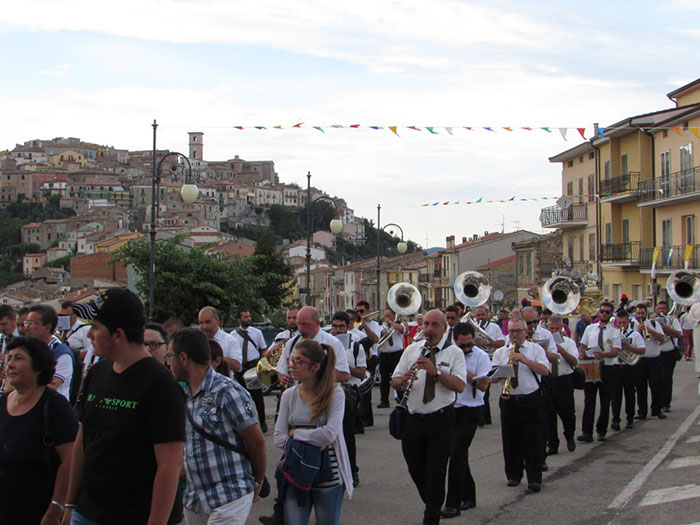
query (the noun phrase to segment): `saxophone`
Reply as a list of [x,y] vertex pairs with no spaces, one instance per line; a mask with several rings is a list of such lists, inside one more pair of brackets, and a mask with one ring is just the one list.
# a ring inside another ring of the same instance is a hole
[[[503,390],[500,397],[503,399],[510,399],[510,393],[512,389],[512,376],[505,379]],[[511,365],[514,363],[513,358],[517,351],[517,347],[515,345],[511,345],[508,359],[507,364]]]

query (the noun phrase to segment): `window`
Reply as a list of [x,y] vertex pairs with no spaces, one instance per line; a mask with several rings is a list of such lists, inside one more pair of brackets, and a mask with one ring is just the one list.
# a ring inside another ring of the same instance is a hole
[[667,138],[668,136],[668,130],[663,130],[662,136],[663,138]]
[[665,151],[660,154],[660,166],[661,170],[660,177],[660,185],[659,189],[662,193],[660,196],[663,198],[668,196],[670,184],[670,151]]
[[579,193],[578,191],[579,202],[582,202],[584,198],[583,196],[584,194],[584,181],[583,177],[582,177],[578,179],[578,187]]
[[604,162],[604,179],[608,181],[611,177],[611,163],[609,160]]
[[579,261],[583,261],[585,260],[584,247],[585,246],[584,241],[585,237],[582,233],[579,237]]
[[681,171],[680,190],[683,193],[695,190],[694,177],[693,162],[692,143],[688,143],[680,147],[680,167]]
[[571,160],[570,159],[567,163],[567,167],[571,168],[572,166],[573,168],[573,161]]
[[595,175],[592,174],[588,175],[588,191],[587,189],[588,197],[588,202],[590,203],[594,202],[595,198],[594,197],[595,192],[594,181],[594,176]]
[[622,242],[625,243],[629,243],[630,241],[629,220],[630,219],[623,219],[622,224]]
[[568,257],[570,261],[574,261],[574,242],[572,238],[569,238],[568,241],[568,247],[567,245],[568,251]]
[[589,152],[588,157],[589,161],[590,160],[594,159],[595,155],[594,152]]
[[596,244],[595,233],[590,233],[589,236],[589,260],[592,261],[596,260]]
[[567,196],[572,196],[573,194],[573,181],[571,181],[567,183],[567,193],[566,191]]
[[682,229],[683,227],[682,236],[684,244],[689,245],[695,244],[695,240],[694,215],[688,215],[682,217]]
[[579,163],[583,163],[584,159],[585,158],[581,155],[580,157],[579,155]]
[[528,276],[532,276],[532,252],[528,252],[526,256],[527,271],[526,274]]
[[518,277],[522,277],[524,273],[524,261],[523,254],[519,252],[518,257]]
[[642,285],[638,284],[633,284],[632,287],[632,295],[631,299],[634,300],[641,300],[643,299],[642,294]]
[[612,225],[610,222],[606,223],[605,224],[605,244],[611,244],[612,242]]
[[672,246],[672,219],[662,219],[662,245],[664,248]]
[[627,175],[628,173],[628,157],[626,154],[621,156],[621,174],[623,175]]

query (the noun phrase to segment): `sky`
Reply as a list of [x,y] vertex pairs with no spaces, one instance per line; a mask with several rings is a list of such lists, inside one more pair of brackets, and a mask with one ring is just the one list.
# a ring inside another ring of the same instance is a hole
[[[188,131],[204,131],[204,160],[225,160],[238,155],[245,160],[273,160],[281,182],[305,185],[308,171],[316,188],[344,198],[357,215],[377,221],[377,205],[381,204],[381,224],[398,223],[407,238],[425,247],[445,245],[445,237],[524,229],[543,234],[538,214],[561,194],[561,166],[547,159],[582,142],[576,128],[585,128],[588,139],[595,123],[605,126],[632,115],[673,107],[666,93],[699,77],[700,49],[700,3],[692,0],[593,2],[554,1],[362,0],[341,3],[318,0],[103,0],[25,0],[5,4],[0,12],[0,46],[6,50],[0,108],[0,150],[36,138],[71,137],[133,150],[152,149],[152,120],[158,119],[158,147],[188,152]],[[568,128],[565,141],[558,128]],[[434,202],[459,204],[422,206]],[[387,127],[398,126],[398,137]]]

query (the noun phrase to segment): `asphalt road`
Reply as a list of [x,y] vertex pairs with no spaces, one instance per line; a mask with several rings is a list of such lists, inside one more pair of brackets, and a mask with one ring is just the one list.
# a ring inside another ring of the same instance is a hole
[[[559,454],[548,458],[549,471],[544,473],[542,492],[529,495],[525,482],[514,488],[507,487],[503,466],[497,393],[492,391],[491,407],[494,423],[478,429],[470,450],[470,466],[477,483],[477,506],[444,523],[555,523],[607,523],[616,524],[639,523],[689,524],[700,520],[700,406],[698,402],[698,380],[692,362],[681,361],[676,368],[672,411],[666,421],[653,418],[636,423],[635,429],[609,433],[607,442],[586,444],[578,443],[575,452],[566,451],[563,436]],[[391,409],[375,409],[375,425],[357,437],[358,462],[361,482],[351,500],[344,499],[342,524],[391,523],[421,524],[423,505],[408,474],[398,441],[388,434],[388,416]],[[281,455],[272,442],[272,434],[275,398],[269,395],[266,399],[268,419],[268,478],[274,481],[274,468]],[[272,514],[272,496],[254,505],[248,523],[258,523],[258,516]],[[577,434],[579,430],[583,403],[583,391],[576,391]]]

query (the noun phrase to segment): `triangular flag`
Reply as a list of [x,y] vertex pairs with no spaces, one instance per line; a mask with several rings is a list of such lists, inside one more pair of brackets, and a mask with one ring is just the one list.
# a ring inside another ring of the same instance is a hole
[[599,126],[598,131],[601,137],[603,137],[605,136],[605,132],[606,128],[602,127],[600,127]]
[[427,130],[432,134],[439,134],[435,131],[434,131],[433,127],[426,127]]
[[450,203],[451,202],[447,201],[443,203],[441,204],[443,205],[449,205]]
[[313,128],[318,130],[322,132],[322,133],[326,133],[325,132],[322,128],[323,127],[317,126],[313,126]]
[[407,126],[408,129],[412,129],[417,131],[421,131],[418,127],[414,126]]
[[566,136],[568,129],[566,128],[559,128],[559,130],[563,139],[566,141]]
[[577,130],[584,140],[586,140],[585,133],[585,128],[577,128]]
[[274,129],[283,129],[281,125],[276,125],[278,126],[274,126]]
[[[453,131],[452,133],[453,127],[446,127],[444,128],[449,135],[453,135]],[[696,134],[697,132],[697,128],[695,128],[696,130]]]
[[464,126],[464,129],[471,130],[472,130],[472,127],[468,127]]
[[333,125],[330,127],[335,128],[343,128],[343,126],[341,125]]
[[242,126],[232,126],[236,129],[242,130],[245,128]]
[[268,129],[264,126],[255,126],[256,129],[263,130]]
[[489,131],[494,132],[494,130],[490,127],[484,127],[484,129]]
[[424,204],[421,206],[426,207],[431,205],[428,203]]
[[521,129],[529,131],[530,131],[534,128],[528,127],[521,127]]
[[514,196],[510,198],[509,201],[513,201],[515,198],[515,196]]
[[432,206],[436,206],[440,203],[438,202],[436,202],[432,204]]
[[379,129],[383,129],[383,127],[381,126],[368,126],[372,129],[379,130]]
[[354,124],[349,126],[351,128],[357,129],[358,128],[362,126],[359,124]]
[[681,135],[681,132],[680,127],[676,126],[673,126],[671,129],[677,133],[679,135]]
[[389,126],[388,128],[397,136],[399,136],[397,130],[397,126]]
[[669,250],[667,259],[667,263],[670,265],[671,263],[674,250],[674,249],[672,246]]
[[508,131],[512,131],[514,130],[510,127],[504,127],[502,128]]
[[302,126],[303,122],[299,122],[301,123],[298,123],[292,126],[292,127],[296,128],[300,128]]
[[699,129],[698,127],[692,127],[690,128],[694,135],[698,138],[700,138]]
[[549,133],[553,132],[548,128],[550,127],[541,127],[541,129]]
[[477,203],[481,203],[483,198],[484,197],[480,197],[477,201],[474,201]]

